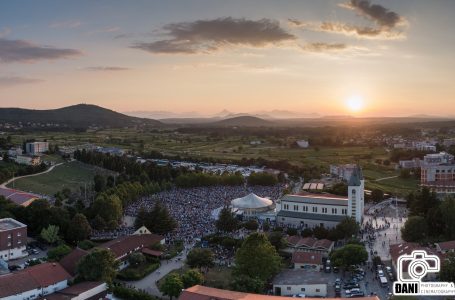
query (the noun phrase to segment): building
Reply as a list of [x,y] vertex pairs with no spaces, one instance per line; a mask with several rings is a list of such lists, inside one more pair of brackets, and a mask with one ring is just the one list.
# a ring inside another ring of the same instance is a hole
[[232,210],[236,212],[236,214],[241,216],[246,219],[255,218],[259,217],[259,215],[275,210],[275,203],[271,200],[267,198],[260,197],[254,194],[255,193],[251,193],[246,196],[239,198],[237,198],[231,201],[231,206]]
[[448,139],[444,139],[443,144],[443,146],[448,148],[455,145],[455,138],[450,138]]
[[427,187],[431,189],[437,193],[455,193],[455,161],[454,156],[445,152],[442,152],[437,154],[431,154],[425,155],[424,159],[421,165],[421,185]]
[[411,160],[400,160],[399,163],[399,168],[404,169],[416,169],[421,167],[421,161],[419,158],[415,158]]
[[451,252],[455,252],[455,240],[451,241],[449,241],[437,243],[435,243],[436,248],[438,252],[446,254],[447,253]]
[[5,300],[21,300],[36,299],[43,296],[51,294],[64,289],[68,287],[68,281],[71,277],[63,268],[59,263],[45,263],[33,266],[20,271],[11,273],[6,275],[0,276],[0,299]]
[[35,200],[40,198],[40,196],[34,194],[28,193],[13,189],[5,188],[0,187],[0,196],[2,196],[18,205],[24,206],[25,207],[31,204]]
[[[179,300],[244,300],[283,300],[283,297],[279,296],[263,295],[259,294],[236,292],[197,285],[190,288],[183,290],[178,299]],[[373,296],[369,297],[365,297],[357,298],[359,300],[379,300],[378,296]],[[328,300],[339,300],[344,298],[325,298]],[[305,297],[309,299],[313,300],[317,298]],[[326,283],[329,282],[327,279]]]
[[298,251],[300,252],[295,252],[293,253],[291,261],[294,267],[294,269],[303,269],[308,270],[319,271],[323,268],[323,263],[322,259],[323,257],[322,253],[318,252],[302,252]]
[[24,257],[28,255],[26,251],[27,237],[27,226],[11,218],[0,219],[0,259],[7,261],[12,259],[16,259]]
[[296,141],[297,145],[301,148],[308,148],[309,146],[309,142],[306,140],[300,140]]
[[108,288],[107,283],[103,282],[82,282],[70,286],[57,292],[47,296],[41,298],[38,300],[85,300],[106,299],[107,292]]
[[27,142],[25,146],[25,151],[27,154],[34,155],[40,154],[48,151],[49,149],[49,143],[47,142]]
[[331,228],[335,227],[340,222],[347,217],[353,217],[358,223],[362,222],[364,207],[364,181],[362,172],[360,167],[356,167],[352,173],[348,183],[348,197],[338,196],[327,194],[313,194],[307,193],[296,195],[286,195],[281,198],[277,210],[277,215],[276,220],[278,224],[300,228],[310,228],[320,226]]
[[[127,259],[130,254],[141,251],[156,244],[164,244],[164,237],[154,234],[136,234],[120,237],[102,244],[97,247],[100,248],[108,249],[112,251],[117,261],[119,261],[119,269],[123,269],[129,265]],[[77,272],[77,265],[81,259],[91,252],[76,247],[74,250],[60,260],[61,264],[70,275],[75,276]]]
[[14,159],[16,163],[25,165],[36,166],[40,164],[41,162],[41,160],[39,156],[29,155],[17,155]]
[[273,293],[278,296],[291,296],[301,294],[305,295],[305,297],[327,297],[327,286],[331,279],[326,273],[316,272],[309,270],[295,269],[293,270],[284,270],[275,277],[273,281]]
[[286,238],[287,246],[287,252],[304,252],[321,253],[325,257],[327,257],[329,253],[333,250],[334,246],[334,242],[330,240],[326,239],[318,239],[311,237],[302,237],[297,235],[295,236],[289,236]]

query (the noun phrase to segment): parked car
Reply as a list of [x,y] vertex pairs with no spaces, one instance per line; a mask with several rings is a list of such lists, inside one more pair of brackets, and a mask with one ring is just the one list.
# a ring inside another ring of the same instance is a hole
[[339,273],[339,268],[337,267],[333,267],[333,273]]
[[360,297],[364,297],[365,295],[363,291],[357,291],[359,292],[355,292],[351,293],[349,297],[351,298]]

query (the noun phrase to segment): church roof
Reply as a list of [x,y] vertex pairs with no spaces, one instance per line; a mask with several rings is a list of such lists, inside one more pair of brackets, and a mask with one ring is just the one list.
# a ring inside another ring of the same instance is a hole
[[260,197],[254,194],[255,193],[250,193],[250,194],[246,196],[241,198],[237,198],[231,201],[231,205],[236,208],[242,208],[240,209],[249,208],[260,208],[267,207],[273,205],[273,201],[269,199]]

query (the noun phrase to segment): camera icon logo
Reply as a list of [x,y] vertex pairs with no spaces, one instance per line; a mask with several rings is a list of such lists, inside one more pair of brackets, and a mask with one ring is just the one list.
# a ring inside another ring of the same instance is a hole
[[[400,256],[397,262],[397,276],[399,281],[403,282],[407,282],[412,281],[412,282],[419,281],[429,273],[436,273],[440,271],[440,260],[438,256],[434,255],[429,255],[426,251],[420,250],[415,250],[409,255],[405,254]],[[404,278],[404,273],[407,273],[408,277]]]

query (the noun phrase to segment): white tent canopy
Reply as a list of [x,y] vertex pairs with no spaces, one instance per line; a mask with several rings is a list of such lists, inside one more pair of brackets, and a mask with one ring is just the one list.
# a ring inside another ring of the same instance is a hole
[[272,205],[273,205],[273,201],[269,199],[260,197],[254,194],[255,193],[250,193],[250,194],[246,196],[241,198],[237,198],[231,201],[231,203],[232,207],[242,209],[255,209],[268,207]]

